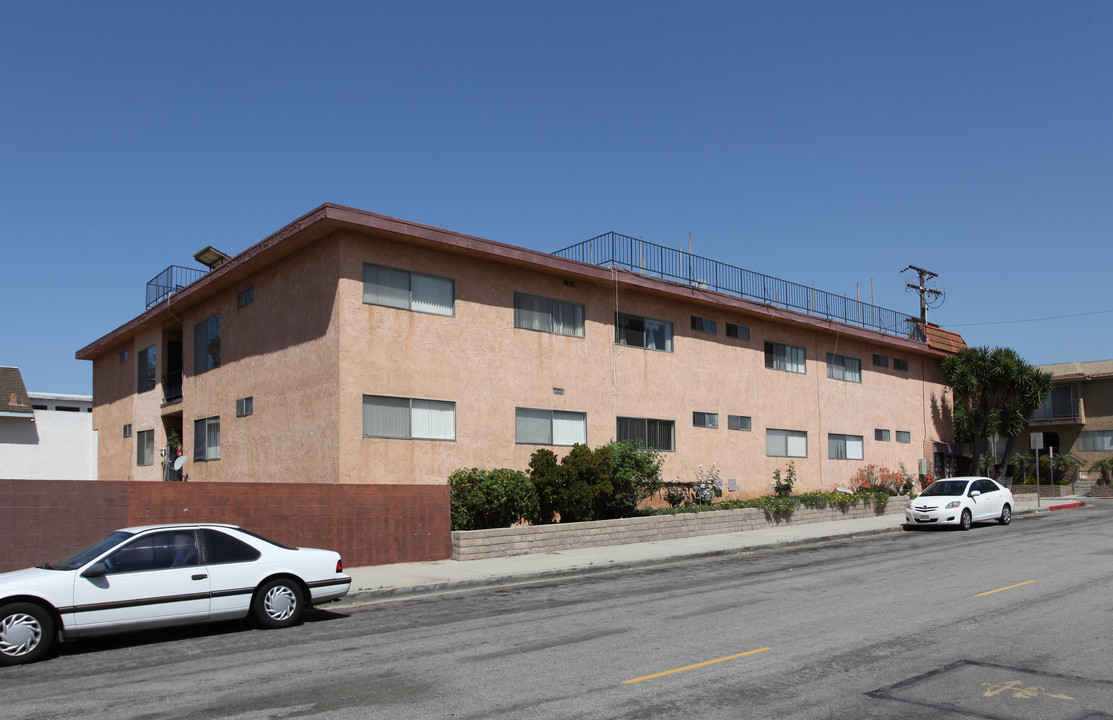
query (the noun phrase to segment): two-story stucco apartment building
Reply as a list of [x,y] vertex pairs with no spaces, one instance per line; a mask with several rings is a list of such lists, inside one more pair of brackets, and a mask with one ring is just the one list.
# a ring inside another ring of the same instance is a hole
[[646,256],[663,249],[645,244],[634,251],[642,259],[625,267],[594,245],[583,260],[543,253],[327,203],[231,259],[208,249],[212,270],[195,279],[163,273],[143,313],[79,351],[76,357],[93,361],[94,423],[99,432],[99,478],[159,480],[166,476],[160,453],[173,433],[181,437],[185,459],[180,471],[192,481],[443,484],[452,471],[466,467],[526,469],[532,452],[543,446],[562,454],[574,443],[603,444],[614,438],[639,440],[665,453],[664,477],[692,480],[700,467],[719,466],[729,495],[765,494],[774,471],[794,462],[803,489],[841,487],[866,463],[914,471],[921,458],[940,468],[954,467],[949,401],[939,361],[964,345],[959,336],[900,317],[884,327],[874,316],[892,312],[855,302],[835,320],[813,292],[796,303],[789,283],[747,273],[779,287],[768,297],[710,276],[729,267],[704,265],[693,279],[695,257],[674,251],[688,269],[654,274],[669,262]]

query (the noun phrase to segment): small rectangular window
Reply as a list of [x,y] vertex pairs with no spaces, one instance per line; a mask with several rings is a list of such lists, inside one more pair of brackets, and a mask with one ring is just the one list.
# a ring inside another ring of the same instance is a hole
[[828,378],[857,383],[861,383],[861,362],[859,359],[831,353],[826,353],[827,367],[827,374]]
[[806,352],[805,348],[765,341],[765,368],[802,374],[806,374]]
[[456,418],[454,402],[380,396],[363,395],[363,436],[399,439],[456,440],[455,422]]
[[733,415],[728,415],[728,430],[749,431],[751,430],[751,417],[747,416]]
[[132,436],[132,426],[129,422],[129,424],[123,424],[123,437],[128,438]]
[[237,399],[236,412],[237,417],[245,417],[253,414],[253,396]]
[[875,441],[886,442],[890,441],[890,430],[886,429],[875,429]]
[[807,431],[797,431],[778,429],[767,429],[767,457],[792,457],[803,458],[807,457]]
[[386,306],[423,313],[450,316],[455,316],[453,279],[367,263],[363,264],[363,303],[368,304]]
[[515,432],[517,444],[526,444],[564,446],[571,446],[577,444],[587,444],[586,413],[526,408],[515,408]]
[[887,356],[879,354],[873,354],[873,364],[875,367],[888,368],[889,366],[889,359]]
[[616,330],[615,340],[616,344],[668,352],[673,352],[673,323],[620,312],[616,312],[615,316]]
[[748,341],[750,337],[749,329],[748,326],[743,326],[732,323],[726,323],[726,337]]
[[701,412],[693,412],[693,427],[714,428],[718,428],[718,417],[717,413]]
[[237,293],[237,307],[242,308],[252,303],[254,298],[254,294],[253,285]]
[[119,353],[119,361],[122,365],[128,361],[129,355],[128,350],[124,350]]
[[585,305],[578,303],[570,302],[518,292],[514,292],[514,326],[518,328],[582,338],[585,334]]
[[156,381],[157,367],[155,346],[151,346],[140,351],[138,357],[137,369],[138,375],[137,392],[142,393],[154,389]]
[[616,440],[621,441],[630,441],[648,449],[658,450],[671,452],[675,452],[675,421],[645,418],[616,417]]
[[218,416],[194,421],[194,449],[193,458],[195,462],[218,460],[221,456],[220,447],[220,420]]
[[219,367],[221,362],[221,316],[217,314],[194,325],[194,373],[198,375]]
[[911,443],[911,433],[908,431],[901,431],[897,430],[896,433],[896,441],[899,443]]
[[909,370],[909,364],[907,360],[897,358],[893,358],[893,366],[895,370],[906,372]]
[[691,329],[695,331],[711,334],[717,334],[717,321],[713,319],[710,319],[698,316],[691,316]]
[[829,434],[829,459],[839,459],[862,460],[864,456],[863,453],[863,440],[862,436],[857,436],[837,434]]
[[142,466],[150,466],[154,464],[154,429],[139,431],[136,435],[137,457],[137,465]]

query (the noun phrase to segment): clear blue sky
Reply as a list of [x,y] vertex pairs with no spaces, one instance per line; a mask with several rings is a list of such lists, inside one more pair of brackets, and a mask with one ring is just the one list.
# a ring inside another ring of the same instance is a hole
[[192,254],[209,243],[234,255],[323,202],[333,202],[550,252],[611,230],[680,248],[692,233],[694,253],[851,297],[876,285],[876,304],[917,315],[918,302],[900,269],[915,264],[936,271],[947,300],[928,319],[962,333],[970,345],[1009,345],[1034,364],[1113,358],[1113,2],[851,2],[490,2],[0,2],[0,211],[0,302],[0,365],[19,366],[29,391],[90,394],[91,366],[73,353],[144,311],[146,282],[172,263],[193,266]]

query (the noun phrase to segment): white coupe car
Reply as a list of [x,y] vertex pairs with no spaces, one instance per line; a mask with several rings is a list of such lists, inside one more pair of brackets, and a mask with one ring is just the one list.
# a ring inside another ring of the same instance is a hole
[[926,487],[922,493],[912,500],[906,511],[907,525],[956,525],[967,531],[975,521],[996,521],[1003,525],[1011,523],[1014,500],[1010,490],[991,479],[982,477],[954,477],[935,481]]
[[220,524],[165,524],[121,529],[54,562],[28,569],[0,574],[0,666],[32,662],[46,655],[56,636],[63,640],[148,628],[242,618],[252,615],[265,628],[281,628],[297,623],[305,606],[338,599],[347,594],[352,579],[343,573],[340,554],[327,550],[287,547],[237,527]]

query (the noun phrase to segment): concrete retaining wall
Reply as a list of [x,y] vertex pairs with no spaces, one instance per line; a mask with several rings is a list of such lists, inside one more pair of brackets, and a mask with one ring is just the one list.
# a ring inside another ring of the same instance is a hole
[[[872,506],[858,503],[844,510],[836,508],[799,508],[786,518],[769,519],[763,510],[753,508],[587,522],[452,532],[453,560],[472,560],[561,551],[579,548],[617,545],[748,531],[784,525],[797,525],[836,520],[869,517],[879,514]],[[909,502],[908,497],[892,497],[881,514],[902,515]]]

